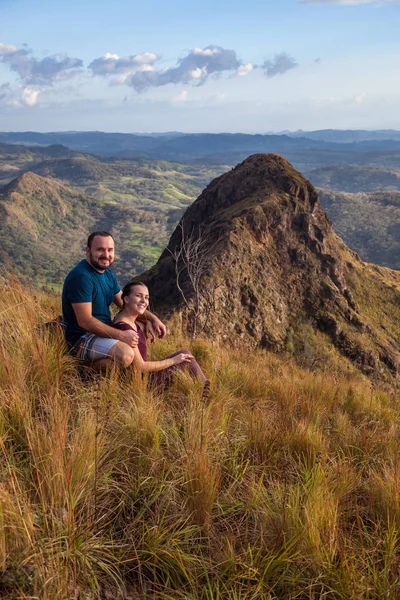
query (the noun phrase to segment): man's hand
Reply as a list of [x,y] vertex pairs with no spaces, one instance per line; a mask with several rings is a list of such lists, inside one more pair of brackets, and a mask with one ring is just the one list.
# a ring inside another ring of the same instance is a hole
[[164,338],[166,334],[166,326],[154,315],[150,316],[152,317],[146,320],[145,327],[145,332],[147,339],[149,339],[151,344],[155,341],[156,337],[160,338]]
[[152,317],[152,327],[156,336],[162,339],[166,336],[167,331],[166,327],[162,321],[157,317],[154,314]]
[[108,338],[112,338],[125,343],[131,347],[136,348],[138,344],[138,334],[132,330],[122,331],[104,323],[92,316],[92,302],[87,302],[85,303],[73,303],[72,306],[75,312],[78,324],[81,328],[100,337]]
[[137,332],[132,330],[120,330],[118,339],[122,342],[133,348],[135,348],[138,346],[138,342],[139,338]]

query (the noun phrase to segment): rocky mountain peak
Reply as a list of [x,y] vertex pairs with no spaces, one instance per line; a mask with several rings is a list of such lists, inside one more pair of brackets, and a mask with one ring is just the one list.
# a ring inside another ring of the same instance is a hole
[[379,304],[382,293],[389,299],[390,313],[395,321],[400,303],[400,296],[386,280],[385,269],[372,269],[358,258],[334,232],[330,222],[320,205],[318,194],[311,184],[283,158],[275,154],[258,154],[251,156],[232,170],[211,182],[199,197],[187,210],[156,265],[140,277],[149,287],[154,309],[165,315],[180,312],[189,330],[202,331],[236,346],[253,348],[259,346],[281,351],[286,348],[291,332],[304,322],[325,333],[342,352],[366,369],[378,369],[381,362],[396,370],[399,363],[399,342],[392,337],[387,336],[367,307],[374,297]]
[[283,194],[288,194],[301,209],[312,212],[318,200],[318,196],[310,183],[284,158],[276,154],[255,154],[245,160],[229,172],[214,180],[207,189],[212,190],[218,187],[217,209],[225,208],[230,205],[238,204],[245,200],[264,201],[266,194],[278,194],[281,199]]
[[270,214],[287,206],[295,213],[312,213],[319,204],[318,196],[312,185],[282,157],[276,154],[257,154],[251,156],[230,171],[212,181],[197,200],[189,208],[185,214],[185,222],[195,225],[217,217],[224,211],[230,219],[251,208],[268,203]]

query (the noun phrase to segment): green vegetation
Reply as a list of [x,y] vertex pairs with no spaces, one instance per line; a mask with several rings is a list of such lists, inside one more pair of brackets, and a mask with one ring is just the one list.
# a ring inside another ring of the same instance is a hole
[[[130,161],[118,160],[103,161],[58,148],[59,157],[48,156],[43,160],[44,149],[30,149],[32,160],[29,165],[20,158],[26,148],[7,146],[11,150],[5,154],[4,163],[0,155],[0,179],[13,181],[0,192],[0,231],[2,239],[1,246],[7,257],[2,273],[10,267],[26,281],[41,285],[58,285],[72,266],[82,258],[86,238],[89,230],[104,229],[112,231],[117,241],[117,257],[115,271],[121,282],[151,266],[161,253],[180,217],[211,179],[221,172],[221,167],[190,166],[162,161],[134,160]],[[27,165],[30,170],[18,179],[13,180]],[[58,202],[62,202],[62,210],[57,210]]]
[[[7,262],[21,277],[38,285],[58,285],[73,264],[81,258],[87,232],[94,228],[111,229],[117,239],[117,258],[115,270],[121,282],[149,268],[160,255],[177,223],[187,208],[214,177],[229,169],[229,163],[222,164],[225,157],[208,159],[208,164],[199,161],[183,164],[162,160],[101,158],[72,151],[62,146],[34,147],[0,144],[0,186],[10,182],[27,169],[47,179],[47,184],[40,183],[41,193],[27,185],[19,193],[18,203],[11,197],[8,188],[0,189],[1,246],[6,255],[3,273]],[[289,150],[286,155],[301,169],[305,168],[314,183],[328,184],[339,189],[356,189],[359,184],[374,189],[387,187],[387,191],[373,194],[362,193],[346,194],[325,189],[321,191],[321,201],[339,234],[363,259],[399,269],[399,197],[393,189],[399,177],[399,167],[384,168],[380,165],[395,160],[394,154],[364,154],[363,161],[371,160],[371,167],[348,165],[349,155],[340,151]],[[54,209],[54,192],[64,202],[64,209],[60,211]],[[247,157],[245,153],[232,159],[237,160]],[[333,162],[343,166],[326,167]],[[317,171],[310,166],[324,168]]]
[[359,193],[359,192],[392,191],[400,191],[400,169],[387,169],[370,166],[363,166],[347,165],[345,166],[333,166],[315,170],[307,173],[307,177],[312,183],[316,187],[326,188],[330,190]]
[[[182,373],[169,390],[157,394],[148,390],[144,379],[112,372],[96,380],[81,380],[75,360],[62,352],[62,339],[31,334],[42,323],[59,312],[59,299],[24,290],[15,282],[0,290],[0,569],[0,596],[5,600],[37,598],[43,600],[101,598],[145,598],[179,600],[281,600],[333,598],[347,600],[398,599],[399,595],[400,524],[399,495],[400,409],[395,389],[381,389],[342,365],[331,351],[319,370],[301,369],[289,358],[258,351],[245,355],[198,340],[191,348],[212,380],[210,401],[203,403],[199,386]],[[157,358],[189,343],[177,334],[152,348],[152,356]],[[324,345],[322,335],[312,343]]]
[[324,189],[319,191],[322,206],[333,223],[335,230],[348,246],[360,254],[362,260],[379,264],[394,269],[400,269],[400,192],[389,191],[377,193],[341,193]]

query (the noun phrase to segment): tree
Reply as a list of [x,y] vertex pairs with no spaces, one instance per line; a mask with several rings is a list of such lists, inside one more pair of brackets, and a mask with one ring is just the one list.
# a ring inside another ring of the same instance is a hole
[[191,335],[194,340],[204,329],[208,316],[215,303],[215,291],[221,285],[214,281],[205,282],[211,261],[219,241],[219,237],[213,241],[203,230],[199,229],[196,236],[193,227],[188,233],[183,220],[178,225],[181,235],[180,245],[172,249],[168,249],[172,256],[175,264],[176,284],[188,311]]

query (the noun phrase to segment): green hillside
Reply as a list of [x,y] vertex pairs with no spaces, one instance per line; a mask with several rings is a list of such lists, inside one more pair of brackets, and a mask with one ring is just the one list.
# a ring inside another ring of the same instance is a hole
[[171,209],[177,209],[188,206],[208,183],[225,169],[219,165],[207,167],[203,165],[192,166],[164,161],[140,160],[111,160],[103,161],[79,157],[80,158],[47,160],[28,167],[34,172],[43,176],[62,180],[101,201],[130,204],[145,210],[159,210],[168,214]]
[[[160,160],[104,158],[72,151],[60,145],[27,147],[10,144],[0,144],[0,198],[2,246],[17,272],[38,282],[56,283],[62,279],[70,266],[81,256],[86,236],[90,229],[100,227],[112,230],[117,240],[118,259],[114,267],[121,280],[147,269],[158,258],[175,226],[188,206],[197,198],[210,181],[231,167],[211,160],[206,164],[200,161],[184,164]],[[332,190],[326,189],[321,190],[321,201],[340,236],[366,260],[399,269],[399,208],[395,201],[396,194],[393,190],[398,183],[400,170],[376,165],[377,157],[370,155],[371,166],[348,165],[345,152],[307,152],[298,150],[295,156],[295,164],[303,166],[312,182],[331,186]],[[27,170],[47,179],[47,184],[42,183],[38,201],[32,177],[12,196],[8,185]],[[371,194],[341,193],[347,189],[370,189],[387,189],[383,194]],[[68,207],[66,213],[54,207],[54,190]],[[19,201],[11,208],[16,197]]]
[[29,147],[12,144],[8,144],[0,143],[0,187],[10,182],[15,177],[24,171],[29,170],[32,166],[45,160],[51,160],[54,158],[84,157],[85,155],[79,152],[73,151],[66,147],[59,144],[43,147],[37,146]]
[[123,175],[110,166],[83,158],[49,160],[39,163],[38,171],[61,175],[65,169],[76,186],[66,185],[66,178],[53,179],[27,172],[15,179],[0,191],[0,225],[1,247],[7,257],[2,267],[3,272],[11,267],[20,276],[28,281],[40,284],[59,284],[73,264],[82,257],[86,238],[90,230],[103,229],[111,231],[117,240],[115,271],[120,280],[124,281],[149,267],[158,257],[164,248],[172,231],[185,208],[194,200],[206,178],[206,172],[199,169],[197,174],[192,168],[164,163],[148,166],[145,162],[138,165],[122,164],[116,167]]
[[319,191],[322,206],[326,211],[340,237],[354,250],[358,252],[363,260],[396,269],[400,269],[400,192],[360,193],[347,193],[335,192],[325,189]]
[[44,177],[48,177],[52,178],[65,180],[71,183],[76,184],[80,183],[83,184],[89,181],[100,181],[118,176],[118,172],[114,171],[112,167],[103,162],[83,157],[64,158],[66,157],[49,160],[45,160],[32,166],[31,171]]
[[350,192],[369,192],[391,190],[400,190],[400,169],[389,169],[373,167],[362,167],[351,165],[349,166],[337,166],[327,167],[307,172],[307,176],[314,186],[337,191]]
[[97,209],[96,204],[79,191],[70,188],[56,181],[42,178],[32,173],[25,173],[7,186],[0,195],[0,226],[1,246],[7,258],[3,263],[3,269],[9,269],[8,261],[19,276],[28,281],[33,280],[40,283],[61,281],[67,264],[80,253],[83,239],[87,231],[95,225]]
[[133,273],[133,269],[140,269],[158,257],[161,250],[160,239],[166,238],[165,219],[158,219],[156,214],[139,210],[132,206],[124,206],[109,204],[101,204],[76,189],[64,185],[57,181],[41,177],[32,173],[25,173],[6,187],[0,197],[0,231],[2,249],[7,257],[3,265],[3,271],[11,268],[24,280],[44,284],[61,283],[71,266],[82,257],[88,232],[95,229],[105,229],[112,230],[117,240],[123,241],[118,245],[117,252],[121,259],[117,262],[116,275],[128,277]]
[[[184,211],[213,177],[223,170],[221,166],[208,167],[149,160],[100,160],[93,156],[80,155],[62,147],[42,149],[0,145],[0,184],[3,175],[3,183],[10,181],[0,192],[0,213],[3,217],[0,227],[2,238],[1,246],[18,274],[40,283],[56,284],[62,280],[70,267],[81,257],[88,231],[95,229],[104,229],[112,231],[117,241],[117,257],[115,271],[122,281],[147,268],[156,260],[164,248],[173,229]],[[56,207],[56,199],[61,199],[64,208]]]

